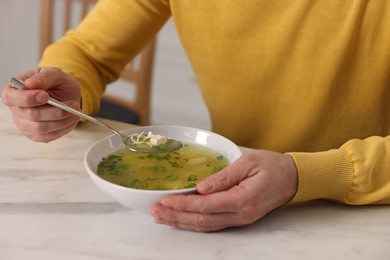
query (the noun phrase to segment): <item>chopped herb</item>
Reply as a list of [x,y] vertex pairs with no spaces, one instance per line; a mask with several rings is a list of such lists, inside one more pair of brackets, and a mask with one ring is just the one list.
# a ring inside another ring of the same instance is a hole
[[159,179],[160,178],[155,178],[149,177],[143,180],[146,181],[154,181]]
[[125,173],[125,171],[128,167],[127,163],[123,163],[123,159],[122,155],[111,155],[107,157],[102,159],[98,166],[98,170],[97,171],[98,175],[103,175],[108,172],[109,173],[113,175],[121,175]]
[[156,189],[159,190],[169,190],[165,187],[160,185],[157,185]]
[[142,181],[138,179],[134,179],[131,183],[130,182],[128,186],[127,184],[127,187],[136,188],[136,189],[140,188],[144,189],[148,187],[149,186],[147,182],[146,181]]
[[189,182],[193,182],[197,180],[197,176],[195,175],[190,175],[189,177],[188,175],[187,181]]
[[216,173],[220,171],[226,167],[226,165],[221,165],[223,166],[217,166],[212,169],[212,173]]
[[177,180],[177,176],[175,175],[169,175],[165,177],[164,176],[163,180],[172,181],[173,181]]
[[222,161],[224,158],[222,155],[215,158],[219,159],[218,160]]
[[166,144],[161,144],[157,146],[159,147],[157,148],[161,149],[165,149],[167,147]]
[[141,143],[144,144],[148,144],[150,142],[151,138],[146,138],[142,140]]
[[158,165],[156,166],[146,167],[142,168],[145,169],[150,170],[154,172],[165,172],[167,171],[166,167],[162,166],[158,166]]
[[156,154],[156,158],[160,160],[170,160],[171,159],[171,155],[169,154],[162,155],[160,154]]
[[170,154],[151,154],[147,155],[147,158],[150,159],[165,160],[170,160],[171,156]]
[[146,188],[150,185],[148,183],[143,181],[142,183],[141,181],[141,186],[142,188]]
[[129,185],[129,186],[133,186],[135,183],[139,182],[139,179],[134,179]]
[[184,188],[191,188],[196,187],[196,183],[191,183],[189,184],[184,186]]
[[177,168],[183,168],[183,165],[181,165],[176,161],[174,161],[170,162],[172,161],[169,162],[172,167]]

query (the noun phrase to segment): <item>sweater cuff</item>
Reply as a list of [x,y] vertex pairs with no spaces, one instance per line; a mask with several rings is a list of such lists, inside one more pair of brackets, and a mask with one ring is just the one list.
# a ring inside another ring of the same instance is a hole
[[318,199],[325,199],[345,203],[346,201],[353,182],[354,173],[352,160],[342,149],[322,152],[310,153],[287,153],[294,158],[298,173],[298,190],[291,202],[294,203],[303,202]]

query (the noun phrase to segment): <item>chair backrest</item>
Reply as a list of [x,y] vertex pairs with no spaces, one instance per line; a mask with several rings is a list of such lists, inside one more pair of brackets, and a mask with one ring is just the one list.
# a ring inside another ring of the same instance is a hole
[[[146,125],[150,123],[151,104],[151,85],[152,71],[154,59],[155,43],[155,39],[153,39],[137,57],[138,62],[130,62],[124,69],[121,75],[120,79],[128,82],[135,87],[135,96],[134,100],[131,100],[109,94],[105,94],[103,98],[132,110],[138,115],[139,120],[137,124],[142,125]],[[98,0],[61,0],[63,7],[63,30],[59,32],[60,36],[64,35],[66,31],[77,25],[84,17]],[[55,10],[55,4],[57,4],[58,0],[41,0],[41,19],[40,24],[41,28],[40,43],[40,53],[42,54],[44,49],[55,40],[55,28],[54,14]]]

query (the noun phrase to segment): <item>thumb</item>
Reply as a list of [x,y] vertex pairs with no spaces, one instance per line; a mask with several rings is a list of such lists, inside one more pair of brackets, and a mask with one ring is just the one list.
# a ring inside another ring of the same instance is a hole
[[246,178],[248,176],[247,172],[243,166],[241,158],[217,173],[210,176],[197,184],[196,188],[198,193],[203,194],[208,194],[216,192],[223,191],[227,190],[236,185]]

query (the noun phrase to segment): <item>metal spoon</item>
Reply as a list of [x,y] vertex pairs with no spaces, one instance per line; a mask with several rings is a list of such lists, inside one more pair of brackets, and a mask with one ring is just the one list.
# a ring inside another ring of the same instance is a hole
[[[111,131],[120,138],[125,145],[132,151],[136,152],[153,154],[171,152],[179,149],[182,147],[182,143],[180,141],[172,139],[168,139],[167,143],[162,146],[151,146],[135,144],[131,139],[130,136],[127,136],[116,130],[104,123],[100,121],[95,118],[80,112],[53,98],[49,98],[47,104],[51,105],[66,111],[80,117],[99,125]],[[17,78],[13,77],[10,81],[11,85],[15,88],[19,89],[23,89],[25,87],[23,81]]]

